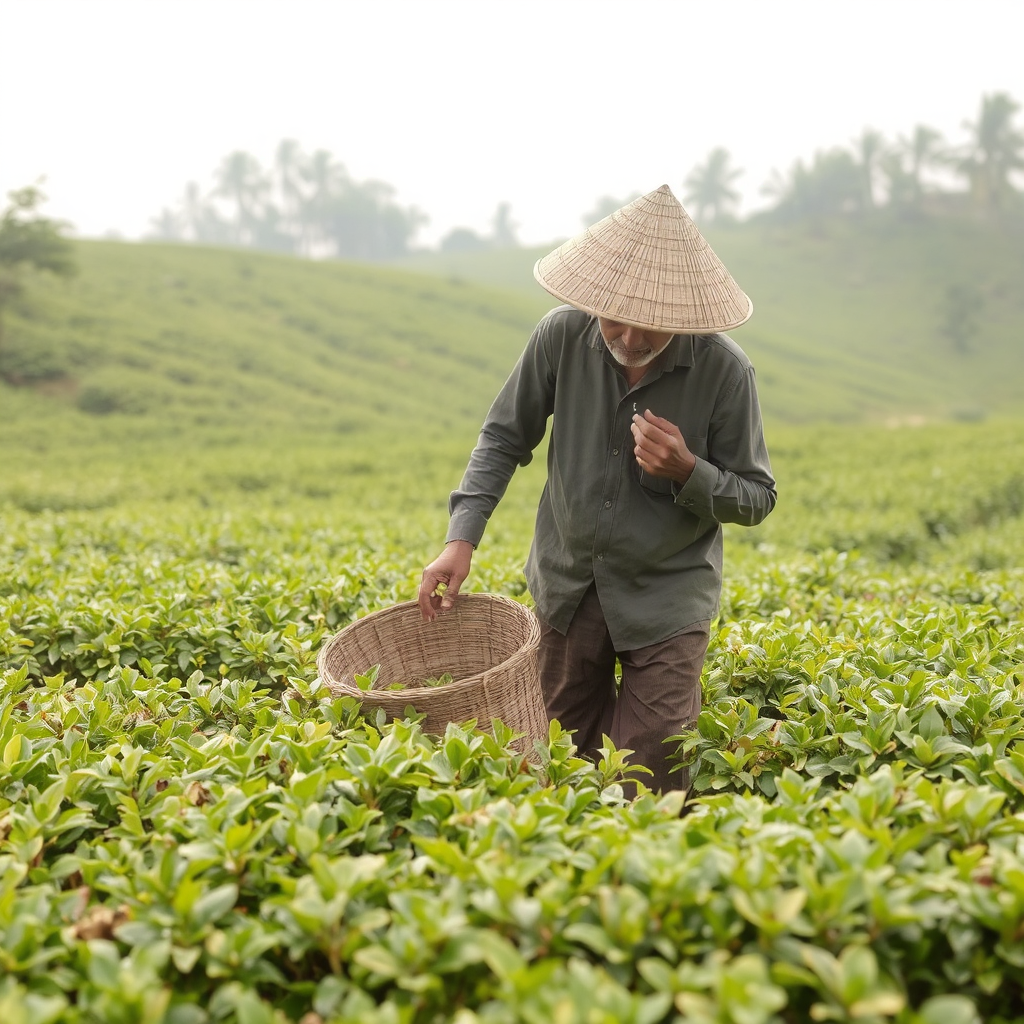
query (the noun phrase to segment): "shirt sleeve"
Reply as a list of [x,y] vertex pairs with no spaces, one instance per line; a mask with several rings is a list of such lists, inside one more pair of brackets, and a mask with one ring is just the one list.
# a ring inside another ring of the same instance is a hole
[[547,318],[539,324],[513,371],[490,408],[458,489],[452,492],[449,499],[450,520],[446,541],[464,540],[478,546],[490,516],[504,494],[517,467],[530,463],[534,450],[544,437],[547,421],[553,410],[556,372],[555,348],[551,318]]
[[700,518],[749,526],[758,525],[769,513],[777,501],[777,491],[765,443],[753,368],[748,364],[741,367],[731,384],[716,403],[709,430],[707,459],[697,458],[693,472],[685,484],[676,489],[675,502]]

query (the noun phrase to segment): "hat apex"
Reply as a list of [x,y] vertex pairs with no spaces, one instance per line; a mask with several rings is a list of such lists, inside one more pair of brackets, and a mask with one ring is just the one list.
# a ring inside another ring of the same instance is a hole
[[727,331],[747,321],[753,312],[750,298],[741,290],[666,184],[626,205],[563,244],[538,261],[533,272],[538,283],[557,298],[587,312],[644,329],[694,334]]

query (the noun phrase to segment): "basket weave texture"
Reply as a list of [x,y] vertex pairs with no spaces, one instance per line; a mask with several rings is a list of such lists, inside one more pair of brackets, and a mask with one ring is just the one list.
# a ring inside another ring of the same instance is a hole
[[[534,739],[546,739],[549,730],[536,667],[541,628],[534,614],[521,604],[498,595],[468,594],[457,596],[452,609],[425,623],[416,602],[405,602],[371,614],[349,625],[323,645],[317,659],[320,676],[335,696],[351,696],[361,701],[364,710],[382,708],[389,718],[402,717],[410,704],[425,717],[424,732],[442,734],[448,723],[475,719],[486,728],[493,717],[525,735],[519,749],[530,749]],[[354,674],[364,674],[378,663],[380,667],[373,690],[359,690],[354,681]],[[450,672],[453,682],[435,687],[422,687],[423,680],[438,677]],[[400,691],[382,689],[397,680],[407,685]]]

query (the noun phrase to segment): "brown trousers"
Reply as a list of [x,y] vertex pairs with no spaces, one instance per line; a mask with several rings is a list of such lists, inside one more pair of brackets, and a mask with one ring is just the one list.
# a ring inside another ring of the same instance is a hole
[[[660,643],[629,651],[614,650],[594,584],[584,596],[565,636],[542,620],[539,653],[540,680],[549,719],[557,719],[564,729],[574,731],[574,740],[581,754],[598,760],[603,735],[608,735],[617,748],[635,751],[628,760],[651,769],[653,776],[643,773],[635,776],[655,792],[689,787],[687,769],[670,768],[669,759],[677,745],[662,742],[696,722],[701,706],[700,678],[709,638],[709,622],[702,622]],[[621,685],[617,692],[615,676],[616,657],[622,665]],[[635,786],[625,786],[627,796],[635,795]]]

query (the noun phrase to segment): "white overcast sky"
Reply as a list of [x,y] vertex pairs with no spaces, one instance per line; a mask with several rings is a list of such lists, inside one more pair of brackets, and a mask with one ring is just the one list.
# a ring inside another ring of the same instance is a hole
[[215,166],[232,149],[246,149],[268,165],[278,140],[295,137],[307,151],[326,147],[358,178],[377,177],[395,185],[400,202],[416,205],[431,217],[419,241],[431,244],[457,224],[485,230],[499,201],[509,201],[523,242],[541,243],[576,232],[597,197],[647,191],[667,182],[680,194],[686,173],[715,146],[725,146],[745,173],[739,181],[746,210],[763,202],[759,190],[771,173],[823,147],[847,144],[868,125],[893,138],[922,122],[940,129],[949,141],[961,140],[985,93],[1005,91],[1024,103],[1024,0],[420,0],[0,0],[0,192],[46,177],[47,214],[71,220],[80,235],[141,237],[162,207],[174,205],[189,179],[210,187]]

